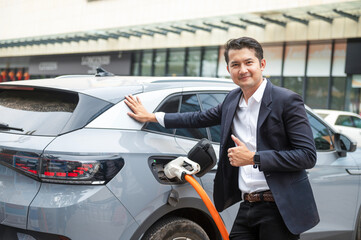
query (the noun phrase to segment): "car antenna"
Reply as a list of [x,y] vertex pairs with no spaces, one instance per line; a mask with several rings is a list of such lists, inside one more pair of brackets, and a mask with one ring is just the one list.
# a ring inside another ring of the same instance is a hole
[[110,76],[114,76],[114,74],[109,72],[104,69],[100,67],[98,67],[96,68],[96,72],[95,76],[98,77]]

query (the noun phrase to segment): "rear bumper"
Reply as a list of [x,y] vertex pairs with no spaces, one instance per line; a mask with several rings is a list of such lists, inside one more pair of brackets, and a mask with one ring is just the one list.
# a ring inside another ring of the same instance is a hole
[[134,220],[127,210],[113,194],[109,190],[106,186],[90,186],[51,184],[43,183],[39,192],[29,208],[29,212],[27,229],[29,230],[61,235],[65,236],[73,240],[90,239],[124,239],[128,231],[135,231],[136,225]]
[[[94,239],[129,239],[138,226],[134,219],[123,205],[105,185],[70,185],[41,183],[37,181],[4,166],[0,165],[0,218],[1,228],[5,231],[0,231],[0,233],[16,236],[18,233],[33,236],[45,236],[49,235],[49,237],[36,239],[53,239],[49,238],[54,235],[56,240],[58,235],[66,237],[73,240]],[[3,237],[2,239],[12,239]]]

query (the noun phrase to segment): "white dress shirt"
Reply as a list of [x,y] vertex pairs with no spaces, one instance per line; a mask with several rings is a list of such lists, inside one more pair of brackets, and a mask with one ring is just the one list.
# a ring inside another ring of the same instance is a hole
[[[257,125],[260,107],[265,88],[267,83],[267,79],[264,79],[260,86],[252,96],[248,100],[248,105],[242,96],[239,103],[232,125],[232,132],[239,140],[243,142],[250,151],[257,152]],[[248,165],[239,168],[239,187],[242,193],[248,193],[269,190],[268,184],[265,179],[264,173],[257,168],[254,168],[253,165]]]
[[[239,103],[232,125],[232,133],[245,144],[250,151],[257,152],[256,146],[257,128],[257,124],[260,106],[261,102],[267,82],[267,79],[264,79],[261,85],[256,91],[248,100],[248,105],[242,96]],[[244,193],[257,192],[262,191],[269,190],[269,188],[264,175],[258,168],[254,168],[253,165],[249,165],[240,167],[239,174],[239,187],[243,194]],[[158,122],[161,126],[165,127],[164,120],[165,112],[156,112],[155,116]]]

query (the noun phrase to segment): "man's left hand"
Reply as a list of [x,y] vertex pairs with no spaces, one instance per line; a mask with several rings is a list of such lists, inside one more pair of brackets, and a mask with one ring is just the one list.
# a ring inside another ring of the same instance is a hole
[[236,143],[236,147],[230,148],[228,150],[228,157],[231,165],[235,167],[238,167],[248,165],[253,165],[254,163],[253,158],[255,153],[249,150],[246,146],[246,145],[233,135],[231,135],[232,140]]

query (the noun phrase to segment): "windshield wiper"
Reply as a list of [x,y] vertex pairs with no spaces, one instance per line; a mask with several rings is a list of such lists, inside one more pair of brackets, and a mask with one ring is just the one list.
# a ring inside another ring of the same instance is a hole
[[21,128],[18,128],[12,127],[7,124],[0,123],[0,131],[2,129],[6,130],[10,130],[23,131],[21,132],[25,131]]

